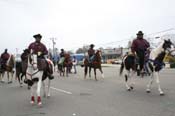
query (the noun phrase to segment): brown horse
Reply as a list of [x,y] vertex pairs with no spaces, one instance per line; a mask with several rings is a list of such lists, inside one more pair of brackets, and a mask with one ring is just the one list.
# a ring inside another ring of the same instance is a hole
[[[7,73],[8,83],[12,83],[14,71],[15,58],[14,57],[11,53],[10,56],[6,63],[6,65],[5,63],[3,67],[2,65],[0,71],[1,75],[0,73],[0,78],[1,82],[5,82],[3,80],[3,78],[5,74],[6,71]],[[11,80],[10,78],[11,76]]]
[[68,73],[70,73],[71,72],[72,64],[73,66],[70,54],[66,53],[65,54],[64,56],[66,56],[62,59],[59,59],[64,61],[58,63],[58,69],[60,73],[60,76],[62,76],[62,73],[64,77],[66,71],[66,75],[68,78]]
[[[16,78],[17,78],[20,85],[20,87],[22,87],[23,81],[23,76],[25,76],[24,82],[26,82],[27,79],[26,78],[27,62],[27,55],[31,52],[27,52],[29,53],[26,53],[26,58],[19,58],[22,56],[16,56],[15,60],[16,59],[20,59],[21,60],[16,60],[15,65],[16,63],[15,67],[16,71]],[[21,54],[24,55],[24,54],[25,53]],[[26,52],[25,50],[24,52]]]
[[90,63],[88,59],[89,58],[85,58],[84,63],[85,68],[84,69],[84,78],[86,78],[88,70],[89,67],[89,77],[91,77],[91,68],[95,69],[94,70],[95,80],[97,81],[96,73],[96,69],[99,69],[101,73],[103,78],[104,78],[104,77],[101,65],[101,51],[97,50],[97,52],[95,54],[93,61]]

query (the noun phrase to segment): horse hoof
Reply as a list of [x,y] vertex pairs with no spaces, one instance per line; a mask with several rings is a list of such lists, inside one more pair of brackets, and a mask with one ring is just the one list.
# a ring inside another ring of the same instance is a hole
[[47,98],[50,98],[50,95],[47,95]]
[[135,88],[132,86],[129,88],[132,90]]
[[128,87],[127,91],[131,91],[130,87],[129,89]]
[[31,98],[30,104],[31,102],[32,106],[35,102],[35,99],[33,95]]
[[152,92],[150,90],[146,90],[147,94],[148,93]]
[[42,102],[39,102],[38,105],[40,107],[42,107]]
[[164,93],[160,93],[160,96],[164,96],[165,94]]
[[34,105],[34,101],[30,101],[30,104],[33,105]]

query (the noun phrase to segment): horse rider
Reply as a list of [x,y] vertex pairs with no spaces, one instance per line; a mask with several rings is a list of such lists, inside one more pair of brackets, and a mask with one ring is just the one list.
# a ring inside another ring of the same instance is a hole
[[[36,54],[39,59],[45,59],[45,61],[48,54],[48,51],[46,47],[41,41],[42,35],[41,34],[37,34],[33,36],[35,38],[35,42],[32,42],[28,47],[29,51],[31,51],[32,50],[34,54]],[[49,70],[47,70],[47,72],[49,79],[53,79],[54,78],[52,74],[51,74]],[[48,62],[46,60],[47,65],[49,66]]]
[[90,44],[90,48],[88,50],[89,61],[91,64],[94,58],[95,52],[94,47],[95,45],[94,44]]
[[133,40],[131,47],[131,51],[134,56],[136,56],[136,63],[137,61],[139,65],[138,76],[140,75],[140,71],[142,74],[144,70],[143,69],[144,64],[145,60],[145,54],[147,50],[148,50],[150,46],[149,42],[145,39],[143,37],[144,33],[142,31],[138,31],[137,35],[136,33],[137,37],[137,38]]
[[8,49],[4,49],[6,50],[2,53],[0,59],[1,57],[1,68],[4,69],[6,68],[6,64],[8,59],[9,59],[10,55],[8,52]]
[[60,55],[60,59],[59,64],[63,65],[63,63],[65,59],[65,53],[64,49],[61,49],[61,51],[59,55]]

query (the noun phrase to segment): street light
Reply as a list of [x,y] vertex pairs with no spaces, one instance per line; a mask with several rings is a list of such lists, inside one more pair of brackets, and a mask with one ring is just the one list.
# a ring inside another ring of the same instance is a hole
[[50,38],[51,42],[52,40],[53,48],[53,56],[55,56],[55,49],[56,41],[55,43],[56,38]]

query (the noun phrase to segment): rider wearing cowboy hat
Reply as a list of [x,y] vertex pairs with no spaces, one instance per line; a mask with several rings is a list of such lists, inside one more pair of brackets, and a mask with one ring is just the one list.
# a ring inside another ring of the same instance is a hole
[[42,42],[41,44],[41,40],[42,36],[39,34],[37,34],[33,36],[35,38],[35,42],[31,43],[28,48],[30,52],[32,48],[33,52],[33,53],[38,55],[38,57],[44,57],[44,55],[48,55],[48,51],[46,47]]
[[[45,59],[45,55],[46,57],[48,55],[48,51],[45,45],[42,43],[41,42],[42,35],[40,34],[33,35],[34,39],[35,37],[35,42],[31,43],[28,48],[29,52],[30,51],[32,50],[34,54],[35,54],[39,57],[37,58]],[[49,79],[53,79],[54,77],[53,76],[49,71],[48,69],[47,72]],[[46,61],[48,66],[49,66],[48,62]]]
[[137,56],[138,58],[139,67],[140,67],[138,75],[140,75],[140,71],[143,71],[144,62],[145,58],[144,60],[145,56],[145,53],[148,49],[150,46],[149,42],[145,39],[143,37],[144,33],[142,31],[138,31],[137,35],[136,33],[137,37],[137,38],[133,40],[131,47],[131,50],[134,56]]
[[10,55],[8,52],[8,49],[4,49],[6,50],[1,54],[0,60],[1,58],[1,62],[0,63],[1,63],[1,67],[4,69],[5,69],[7,60],[9,59]]
[[94,44],[90,44],[90,48],[88,50],[89,62],[91,63],[94,57],[95,51],[94,49],[93,49],[95,45]]

